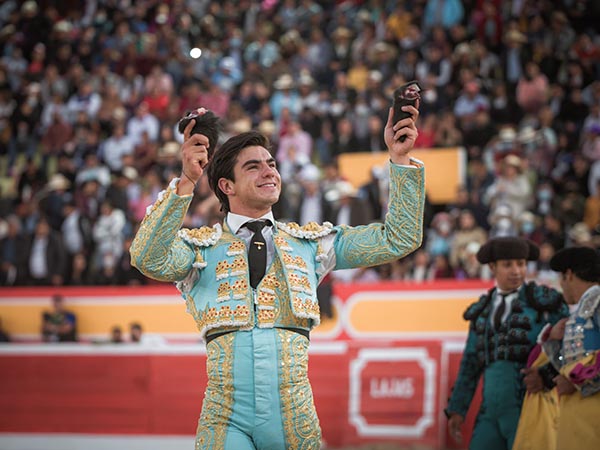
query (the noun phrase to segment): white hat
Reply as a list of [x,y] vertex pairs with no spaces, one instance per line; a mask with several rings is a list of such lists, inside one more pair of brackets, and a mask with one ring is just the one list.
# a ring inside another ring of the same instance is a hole
[[128,179],[132,181],[136,180],[138,176],[138,172],[135,168],[130,166],[127,166],[122,169],[123,176]]
[[316,165],[312,164],[305,164],[302,168],[299,174],[299,178],[301,181],[312,182],[319,181],[321,176],[320,171]]
[[173,141],[168,141],[159,149],[158,156],[161,157],[168,157],[175,156],[179,155],[180,147],[180,146],[177,142]]
[[68,189],[71,185],[71,183],[65,176],[60,173],[55,173],[57,174],[52,175],[50,179],[47,184],[48,191],[64,190]]
[[356,189],[350,182],[346,181],[341,181],[336,184],[335,188],[327,192],[326,196],[326,200],[331,201],[337,201],[342,198],[349,197],[353,197],[357,196],[358,191]]
[[517,138],[517,134],[514,128],[510,127],[506,127],[501,129],[498,135],[500,140],[503,141],[513,141]]
[[227,56],[222,59],[219,65],[221,69],[228,70],[232,71],[231,70],[235,69],[236,65],[234,58]]
[[294,87],[294,81],[290,74],[282,74],[274,83],[274,88],[280,90],[286,89],[290,89]]

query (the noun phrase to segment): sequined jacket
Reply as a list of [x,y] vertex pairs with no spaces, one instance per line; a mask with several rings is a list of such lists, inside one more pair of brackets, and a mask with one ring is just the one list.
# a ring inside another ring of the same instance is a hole
[[334,233],[333,248],[335,255],[335,269],[371,266],[390,262],[410,253],[420,246],[422,238],[424,196],[424,167],[408,168],[391,164],[390,170],[390,194],[389,211],[384,222],[355,227],[309,224],[300,228],[297,224],[277,222],[274,227],[275,258],[255,291],[250,287],[246,249],[243,241],[231,233],[226,224],[194,229],[180,229],[192,196],[178,196],[175,191],[177,180],[173,180],[147,213],[130,248],[132,264],[147,276],[158,280],[175,282],[187,303],[188,311],[192,314],[203,337],[212,330],[247,329],[254,327],[295,327],[310,329],[319,323],[320,315],[316,292],[317,285],[326,273],[320,269],[321,262],[329,257],[321,245],[324,238]]
[[[525,366],[529,354],[536,342],[538,334],[547,323],[553,324],[562,318],[568,316],[568,308],[561,294],[554,289],[529,282],[521,287],[517,298],[513,300],[511,312],[498,331],[494,331],[489,319],[493,309],[493,300],[496,294],[496,287],[481,296],[479,300],[468,307],[463,317],[471,323],[459,371],[448,407],[447,411],[466,415],[480,377],[488,366],[499,360],[512,361],[516,370],[506,376],[519,376],[519,370]],[[515,381],[522,384],[520,379]]]
[[565,325],[565,332],[562,342],[554,340],[545,340],[542,345],[545,352],[560,373],[572,382],[584,397],[600,392],[600,286],[594,286],[586,291],[578,303],[577,311],[570,316]]

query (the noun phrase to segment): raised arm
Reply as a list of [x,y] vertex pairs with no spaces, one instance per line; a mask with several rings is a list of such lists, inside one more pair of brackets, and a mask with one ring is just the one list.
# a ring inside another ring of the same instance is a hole
[[[392,109],[390,109],[384,135],[390,156],[390,195],[387,214],[384,222],[351,228],[341,226],[335,238],[336,269],[371,266],[387,263],[411,253],[421,245],[423,234],[423,213],[425,197],[424,174],[423,164],[408,155],[411,150],[418,134],[415,122],[418,116],[418,109],[412,106],[406,106],[402,109],[411,113],[411,117],[392,123]],[[399,139],[403,136],[407,136],[404,142]]]
[[192,196],[180,196],[175,193],[179,181],[175,178],[167,190],[161,192],[157,201],[149,208],[146,216],[142,222],[130,248],[131,264],[145,275],[156,280],[173,282],[182,280],[191,270],[195,255],[191,247],[177,235],[191,201]]

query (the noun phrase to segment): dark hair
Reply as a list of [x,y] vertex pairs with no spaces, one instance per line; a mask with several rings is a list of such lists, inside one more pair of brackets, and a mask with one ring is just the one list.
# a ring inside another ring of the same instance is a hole
[[206,167],[206,171],[210,188],[215,193],[221,204],[221,208],[225,213],[230,211],[229,200],[226,194],[219,189],[218,184],[219,180],[223,178],[235,181],[234,176],[234,167],[240,152],[244,149],[251,146],[261,146],[270,151],[270,142],[265,136],[256,131],[248,131],[230,138],[216,151]]
[[218,141],[220,126],[219,117],[215,115],[212,111],[208,111],[200,116],[196,111],[188,111],[184,117],[182,117],[178,123],[178,131],[183,134],[184,130],[192,119],[195,119],[195,124],[191,131],[191,135],[196,134],[203,134],[209,139],[209,146],[207,150],[209,161],[214,151]]
[[592,266],[573,268],[572,270],[575,276],[584,281],[589,282],[594,282],[596,283],[600,281],[600,264],[596,263],[591,265]]

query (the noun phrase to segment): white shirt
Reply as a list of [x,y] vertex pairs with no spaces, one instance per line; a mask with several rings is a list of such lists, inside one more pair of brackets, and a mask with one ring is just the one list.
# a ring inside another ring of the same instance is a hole
[[[257,219],[252,218],[245,216],[236,214],[229,212],[227,216],[227,224],[232,232],[234,234],[243,239],[246,245],[246,249],[248,249],[253,233],[249,228],[243,226],[246,222],[251,221],[265,220],[267,219],[271,221],[271,225],[275,223],[274,217],[271,211],[270,212]],[[275,252],[273,237],[273,227],[268,225],[263,228],[262,232],[267,248],[267,267],[269,267],[273,259]]]
[[80,213],[77,210],[65,217],[65,218],[61,227],[61,231],[63,236],[65,246],[70,254],[75,254],[81,252],[83,249],[83,238],[79,228]]
[[[270,212],[257,219],[229,212],[226,219],[228,225],[232,233],[244,240],[247,249],[250,244],[253,234],[251,230],[243,226],[246,222],[260,220],[269,219],[274,225],[275,221],[272,212]],[[334,232],[320,238],[321,247],[327,255],[325,259],[321,261],[315,272],[322,277],[329,272],[335,267],[336,261],[333,245],[335,234]],[[269,267],[273,259],[275,253],[275,249],[273,239],[273,228],[270,226],[265,226],[262,231],[267,247],[267,267]]]
[[300,226],[311,222],[321,223],[322,221],[321,197],[318,195],[314,195],[312,196],[306,196],[302,202],[300,210]]
[[[515,299],[518,298],[519,290],[513,292],[505,297],[505,301],[506,305],[505,310],[501,318],[501,323],[505,322],[510,314],[512,309],[512,304]],[[493,326],[493,319],[502,299],[502,294],[506,293],[498,288],[494,295],[493,307],[492,312],[489,317],[490,321]]]
[[32,245],[31,254],[29,261],[29,266],[30,272],[33,277],[37,279],[45,278],[48,274],[48,270],[46,258],[46,251],[48,243],[48,238],[35,238]]

